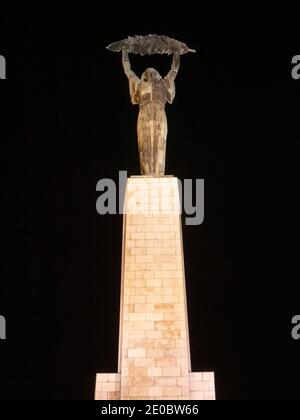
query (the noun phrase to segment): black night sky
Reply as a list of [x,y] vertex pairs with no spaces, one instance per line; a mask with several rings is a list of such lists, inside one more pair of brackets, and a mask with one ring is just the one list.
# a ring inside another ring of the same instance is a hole
[[[291,339],[292,317],[300,314],[299,261],[299,172],[300,128],[299,105],[300,81],[292,80],[292,56],[300,55],[299,16],[296,11],[274,7],[205,8],[184,4],[165,7],[151,2],[121,9],[117,4],[68,10],[41,7],[1,11],[0,53],[7,60],[7,81],[0,82],[1,108],[1,238],[3,243],[0,271],[0,312],[7,320],[7,341],[0,341],[0,399],[93,399],[95,374],[99,372],[116,372],[117,366],[122,225],[122,216],[99,216],[96,212],[96,182],[103,178],[118,179],[118,170],[127,170],[130,176],[139,172],[136,132],[137,108],[130,104],[127,80],[121,68],[121,56],[107,51],[104,46],[129,35],[155,33],[168,35],[184,41],[198,53],[183,56],[176,84],[177,94],[173,105],[167,107],[169,128],[166,172],[180,178],[205,179],[205,223],[200,226],[184,226],[184,240],[192,363],[194,371],[215,370],[218,399],[300,399],[300,342]],[[169,70],[171,58],[167,56],[144,57],[133,56],[131,65],[139,76],[146,67],[155,67],[163,74]]]

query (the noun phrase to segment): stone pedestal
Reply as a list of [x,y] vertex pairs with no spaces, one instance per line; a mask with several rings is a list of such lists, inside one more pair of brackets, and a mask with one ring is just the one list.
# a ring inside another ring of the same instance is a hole
[[154,178],[150,177],[133,177],[128,180],[126,191],[123,234],[122,285],[121,292],[119,358],[119,374],[98,374],[95,398],[99,400],[107,399],[178,400],[215,400],[214,373],[191,373],[184,262],[181,221],[181,214],[178,179],[173,177]]

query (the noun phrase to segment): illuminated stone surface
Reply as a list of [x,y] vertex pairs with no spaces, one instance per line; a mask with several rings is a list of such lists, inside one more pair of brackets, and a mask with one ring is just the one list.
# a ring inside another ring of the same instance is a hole
[[123,239],[122,283],[121,294],[119,362],[119,374],[98,374],[95,398],[99,400],[113,399],[178,400],[215,400],[214,373],[191,373],[184,263],[178,179],[171,177],[156,178],[147,177],[133,177],[128,180],[126,192]]

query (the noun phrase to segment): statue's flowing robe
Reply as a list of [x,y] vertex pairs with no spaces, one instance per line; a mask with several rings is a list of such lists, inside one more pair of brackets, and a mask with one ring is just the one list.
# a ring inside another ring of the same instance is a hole
[[140,109],[139,114],[137,128],[141,171],[142,175],[163,176],[165,173],[166,147],[167,133],[168,129],[165,108],[166,102],[172,103],[175,96],[175,86],[174,79],[168,76],[160,79],[149,82],[144,81],[140,79],[133,73],[129,78],[129,83],[131,100],[133,104],[138,104]]

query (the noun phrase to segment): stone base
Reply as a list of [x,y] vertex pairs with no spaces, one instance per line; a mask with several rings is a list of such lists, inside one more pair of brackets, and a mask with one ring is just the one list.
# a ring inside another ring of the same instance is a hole
[[96,379],[96,383],[95,400],[121,400],[121,374],[115,374],[109,373],[111,374],[97,374]]
[[113,399],[118,400],[215,400],[214,373],[192,373],[190,355],[183,244],[182,236],[180,192],[178,179],[174,177],[133,177],[128,180],[126,189],[124,217],[120,321],[118,374],[97,374],[96,399],[101,400]]
[[[190,373],[188,383],[183,383],[184,381],[180,378],[176,380],[176,385],[188,385],[190,389],[190,398],[178,396],[177,398],[173,397],[162,397],[163,393],[167,395],[168,393],[172,394],[174,389],[172,386],[167,386],[167,380],[165,381],[166,385],[162,387],[162,392],[158,392],[154,387],[152,391],[153,395],[148,395],[149,399],[154,400],[178,400],[182,399],[212,401],[216,399],[214,373],[204,373],[198,372],[196,373]],[[96,385],[95,400],[121,400],[121,374],[97,374],[96,381]],[[151,394],[151,387],[149,392]],[[174,386],[173,381],[172,384]]]
[[204,373],[198,372],[190,373],[190,400],[216,400],[215,387],[215,382],[214,373],[208,372]]

